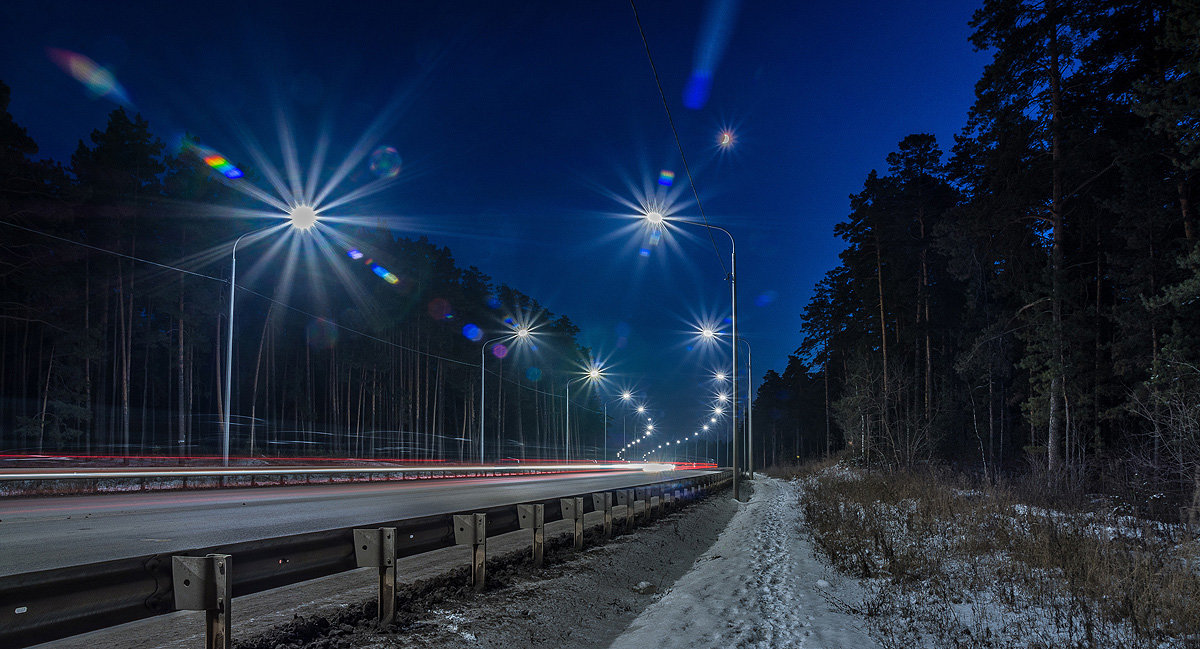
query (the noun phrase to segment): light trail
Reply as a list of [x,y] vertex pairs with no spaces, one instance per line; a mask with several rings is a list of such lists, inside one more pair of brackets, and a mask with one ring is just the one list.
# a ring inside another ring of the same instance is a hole
[[630,463],[594,464],[559,463],[534,465],[454,465],[390,467],[344,467],[308,468],[304,467],[261,469],[182,469],[164,470],[153,468],[142,470],[97,470],[79,471],[69,470],[57,471],[0,473],[0,481],[84,479],[139,478],[155,477],[161,478],[256,476],[274,476],[303,474],[324,475],[410,473],[432,472],[449,473],[500,472],[521,473],[535,471],[571,472],[576,471],[629,471],[660,472],[675,471],[675,465],[664,463]]

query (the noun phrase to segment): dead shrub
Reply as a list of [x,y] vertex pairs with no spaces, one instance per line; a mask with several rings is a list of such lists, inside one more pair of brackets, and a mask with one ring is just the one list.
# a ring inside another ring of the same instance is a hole
[[[930,473],[885,472],[828,465],[801,472],[801,505],[814,546],[839,572],[870,581],[869,595],[855,610],[872,612],[869,620],[877,638],[887,646],[902,646],[918,637],[932,640],[932,646],[1024,647],[1037,646],[1102,647],[1200,647],[1200,548],[1184,527],[1127,516],[1124,509],[1097,506],[1087,509],[1078,489],[1064,488],[1065,507],[1055,508],[1053,489],[1033,484],[965,487],[957,477]],[[1030,494],[1040,507],[1029,506]]]

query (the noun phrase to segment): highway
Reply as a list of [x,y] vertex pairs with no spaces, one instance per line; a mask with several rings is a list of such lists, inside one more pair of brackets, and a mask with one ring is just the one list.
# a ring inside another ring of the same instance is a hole
[[0,497],[0,576],[154,553],[172,552],[214,545],[460,511],[571,494],[626,488],[658,480],[704,475],[712,471],[677,471],[667,473],[601,472],[486,478],[425,480],[117,494],[59,497]]

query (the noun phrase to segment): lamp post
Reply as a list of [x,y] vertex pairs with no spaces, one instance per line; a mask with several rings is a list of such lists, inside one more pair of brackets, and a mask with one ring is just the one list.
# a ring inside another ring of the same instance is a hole
[[632,399],[632,393],[626,390],[616,399],[605,402],[604,407],[604,418],[603,422],[604,430],[604,461],[608,462],[607,453],[607,425],[608,421],[607,416],[607,408],[609,404],[618,401],[626,402]]
[[[626,440],[626,420],[628,413],[623,416],[623,445],[627,443]],[[639,414],[646,414],[646,407],[643,405],[639,405],[635,411]]]
[[570,443],[569,394],[571,384],[577,381],[584,380],[596,380],[602,376],[601,370],[597,367],[592,367],[583,375],[567,381],[566,386],[565,419],[565,445],[564,462],[570,462]]
[[744,337],[741,341],[746,347],[747,363],[747,392],[746,401],[747,454],[746,459],[747,471],[752,480],[754,475],[753,440],[753,425],[752,418],[754,391],[753,385],[754,381],[754,376],[752,370],[752,352],[750,344]]
[[[227,327],[227,348],[225,374],[225,388],[222,449],[223,466],[229,466],[230,433],[232,400],[232,372],[234,319],[236,295],[236,248],[243,238],[281,227],[276,225],[243,234],[236,239],[231,250],[231,262],[229,308]],[[316,224],[318,216],[312,207],[301,205],[293,208],[289,215],[292,228],[303,231],[308,230]]]
[[486,382],[485,361],[486,359],[485,352],[490,344],[514,338],[523,339],[530,335],[530,331],[528,327],[522,326],[517,328],[514,332],[507,335],[495,338],[484,343],[481,348],[480,357],[480,406],[479,410],[480,422],[479,449],[479,461],[482,465],[484,461],[484,439],[485,441],[484,428],[485,420],[484,413],[486,404],[485,395]]
[[[737,413],[737,371],[738,359],[736,268],[736,245],[733,235],[727,230],[718,226],[690,221],[677,221],[677,222],[722,232],[731,240],[731,263],[729,273],[727,277],[730,283],[731,295],[731,319],[732,391],[732,405],[731,428],[732,456],[731,461],[733,473],[732,482],[733,498],[740,501],[739,458],[736,429]],[[645,217],[652,226],[660,227],[665,223],[666,219],[662,213],[655,211],[647,212]]]

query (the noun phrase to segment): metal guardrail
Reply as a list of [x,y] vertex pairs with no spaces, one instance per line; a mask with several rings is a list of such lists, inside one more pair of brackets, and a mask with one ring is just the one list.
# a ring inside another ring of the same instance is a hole
[[[0,577],[0,645],[16,649],[175,611],[172,556],[232,555],[232,596],[237,597],[355,569],[354,528],[396,528],[396,557],[411,556],[455,545],[454,512],[287,536],[115,560]],[[456,514],[486,513],[486,533],[488,537],[521,529],[518,505],[543,504],[546,523],[563,519],[561,498],[582,497],[585,513],[596,510],[589,492],[536,501],[527,501]],[[695,487],[712,488],[728,480],[728,472],[658,482],[636,487],[637,499],[649,503],[652,497],[678,489]]]

